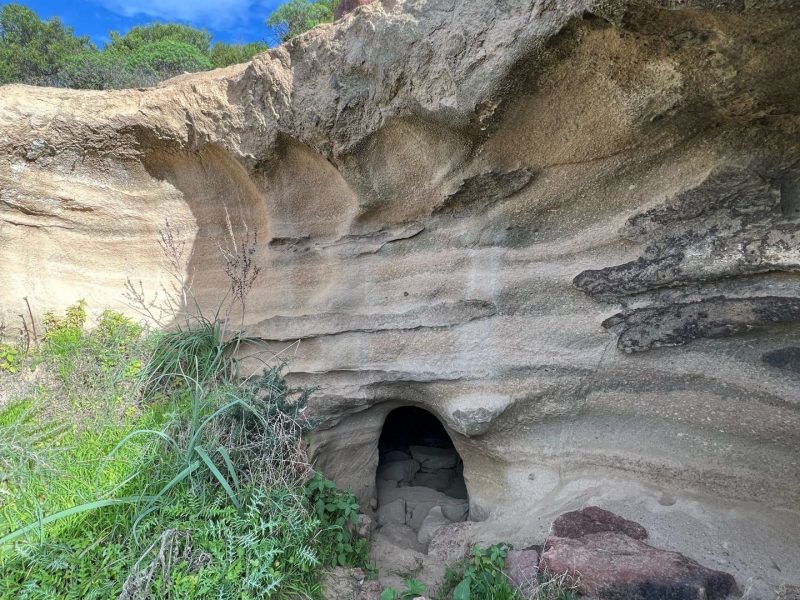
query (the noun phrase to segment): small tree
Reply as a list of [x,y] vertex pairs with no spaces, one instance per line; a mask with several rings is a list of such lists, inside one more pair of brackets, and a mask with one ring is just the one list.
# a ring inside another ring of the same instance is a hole
[[312,2],[308,0],[291,0],[281,6],[268,18],[267,24],[275,33],[278,38],[283,42],[309,30],[320,24],[333,22],[334,12],[340,0],[316,0]]
[[76,36],[71,28],[64,26],[57,17],[43,22],[34,11],[19,4],[8,4],[0,8],[0,84],[14,82],[51,85],[57,80],[60,71],[69,57],[77,54],[96,53],[97,49],[90,41],[88,36]]

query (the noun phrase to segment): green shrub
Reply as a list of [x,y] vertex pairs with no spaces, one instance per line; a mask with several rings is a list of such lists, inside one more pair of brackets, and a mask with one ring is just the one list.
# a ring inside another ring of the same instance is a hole
[[208,54],[212,35],[204,30],[197,29],[190,26],[178,23],[152,23],[147,25],[134,27],[124,34],[114,31],[110,32],[109,36],[111,40],[106,47],[106,50],[120,54],[127,55],[156,42],[169,41],[177,42],[191,46],[202,54]]
[[97,389],[102,379],[110,392],[121,381],[130,380],[141,370],[141,346],[142,327],[118,312],[107,310],[102,313],[95,328],[87,331],[85,327],[87,321],[86,302],[82,300],[67,308],[64,316],[49,311],[43,318],[45,330],[41,359],[55,363],[60,378],[66,383],[72,383],[75,389],[85,386]]
[[319,590],[315,570],[321,563],[316,546],[316,535],[320,526],[310,515],[302,499],[287,490],[264,490],[258,487],[250,493],[241,510],[233,508],[222,494],[205,498],[185,489],[146,526],[157,540],[139,557],[139,566],[130,572],[124,585],[125,597],[173,597],[189,599],[215,598],[267,598],[293,594],[308,598],[317,595]]
[[[473,546],[469,557],[465,559],[461,565],[446,572],[445,579],[437,595],[437,600],[449,599],[456,600],[578,600],[578,596],[565,581],[552,578],[542,573],[526,587],[524,593],[511,587],[508,575],[504,572],[506,557],[512,546],[500,543],[487,547]],[[398,594],[393,589],[390,593]],[[384,600],[391,600],[387,596]]]
[[516,595],[511,588],[507,577],[503,571],[506,557],[511,547],[505,544],[499,544],[484,548],[475,545],[471,551],[471,555],[462,574],[462,581],[456,585],[453,592],[454,600],[465,600],[488,597],[499,598],[512,598]]
[[66,57],[62,66],[53,82],[55,86],[82,89],[116,89],[152,86],[160,81],[159,73],[133,69],[127,65],[124,55],[105,51],[87,51]]
[[405,579],[404,584],[405,589],[402,592],[390,587],[383,590],[380,596],[380,600],[412,600],[417,597],[422,596],[427,592],[426,587],[424,583],[415,579]]
[[192,45],[170,39],[164,39],[144,45],[132,51],[125,56],[125,63],[130,70],[148,74],[157,75],[163,79],[187,72],[193,72],[211,69],[213,66],[209,57]]
[[55,80],[67,57],[95,49],[87,36],[76,37],[72,29],[63,25],[57,17],[44,22],[30,9],[17,3],[10,3],[0,7],[0,83],[20,82],[37,85],[52,85]]
[[286,41],[303,33],[322,23],[329,23],[333,21],[333,16],[339,0],[290,0],[283,4],[271,14],[266,23],[275,33],[281,41]]
[[267,51],[269,47],[266,43],[260,42],[256,42],[244,44],[229,44],[218,42],[212,48],[209,55],[210,60],[215,68],[220,68],[249,61],[252,57],[259,53]]
[[5,371],[12,374],[17,372],[21,366],[22,358],[22,353],[19,347],[10,344],[0,343],[0,371]]
[[86,303],[83,299],[67,308],[64,316],[49,312],[44,315],[43,322],[45,327],[43,352],[45,357],[51,359],[56,363],[60,378],[66,382],[75,369],[76,362],[81,355],[84,337],[83,327],[86,321]]
[[125,362],[122,378],[131,378],[138,374],[142,364],[139,358],[130,356],[131,350],[136,351],[135,345],[139,341],[143,331],[142,326],[134,322],[129,318],[115,311],[107,310],[100,315],[97,326],[91,333],[91,338],[95,345],[102,370],[107,371],[118,368],[121,362]]
[[67,308],[63,316],[50,312],[45,313],[43,320],[45,328],[45,339],[61,330],[65,329],[82,330],[86,322],[87,316],[86,309],[87,303],[82,299]]
[[334,483],[317,474],[310,480],[305,489],[306,497],[322,527],[320,538],[325,549],[326,563],[342,566],[361,566],[366,563],[368,550],[366,540],[357,537],[354,532],[358,522],[359,508],[358,503],[352,492],[338,490]]

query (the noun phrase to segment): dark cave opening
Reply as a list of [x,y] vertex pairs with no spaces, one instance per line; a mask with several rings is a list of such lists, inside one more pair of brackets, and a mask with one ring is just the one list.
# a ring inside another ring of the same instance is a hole
[[435,415],[419,407],[407,406],[393,410],[386,418],[379,441],[379,462],[376,474],[378,501],[377,519],[380,530],[385,530],[397,544],[424,551],[437,530],[447,524],[467,520],[469,512],[468,494],[463,474],[464,468],[463,462],[444,426]]
[[390,452],[397,451],[409,453],[410,446],[423,446],[441,448],[454,448],[453,442],[440,421],[430,412],[421,408],[409,406],[396,409],[389,413],[385,421],[379,442],[379,451],[382,459]]

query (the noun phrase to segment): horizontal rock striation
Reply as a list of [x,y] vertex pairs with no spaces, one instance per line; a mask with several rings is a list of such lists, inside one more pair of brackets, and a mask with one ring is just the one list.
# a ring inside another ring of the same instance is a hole
[[[37,314],[86,298],[90,307],[132,310],[137,294],[165,324],[182,297],[173,289],[170,268],[193,287],[193,302],[213,311],[230,292],[227,257],[250,245],[261,273],[232,319],[290,363],[295,384],[319,386],[312,409],[324,422],[313,438],[311,451],[323,472],[356,491],[366,508],[376,496],[377,441],[386,416],[394,407],[417,405],[440,417],[463,461],[473,526],[486,541],[508,540],[521,548],[541,542],[555,515],[593,503],[623,513],[646,526],[653,544],[736,576],[757,597],[772,598],[780,585],[799,585],[800,375],[797,366],[800,284],[800,10],[792,0],[663,2],[659,0],[377,0],[236,67],[178,77],[151,89],[99,92],[4,86],[0,92],[0,321],[17,328],[26,296]],[[171,234],[171,262],[159,245],[160,233]]]

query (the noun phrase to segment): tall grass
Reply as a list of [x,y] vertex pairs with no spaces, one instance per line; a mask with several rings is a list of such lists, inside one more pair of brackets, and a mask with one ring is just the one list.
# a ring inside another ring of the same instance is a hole
[[[188,321],[177,331],[148,334],[120,316],[107,313],[93,331],[85,329],[85,307],[77,305],[70,315],[51,319],[43,344],[14,377],[30,377],[35,366],[35,392],[0,409],[0,498],[0,598],[221,598],[276,598],[317,597],[319,568],[327,564],[364,564],[367,547],[354,539],[351,525],[358,512],[353,496],[312,479],[302,440],[313,424],[303,416],[309,391],[292,389],[283,377],[284,364],[274,363],[259,376],[241,381],[236,353],[243,336],[226,334],[222,323],[197,319]],[[320,499],[325,508],[321,514],[314,508]]]

